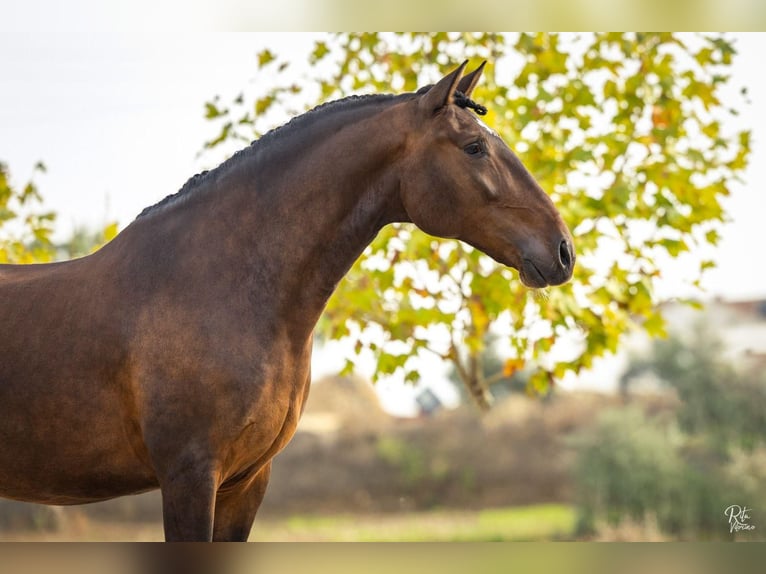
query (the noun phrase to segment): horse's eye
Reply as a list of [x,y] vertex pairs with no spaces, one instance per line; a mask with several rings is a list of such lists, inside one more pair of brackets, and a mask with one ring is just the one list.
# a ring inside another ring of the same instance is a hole
[[464,152],[470,156],[474,157],[478,157],[484,155],[484,149],[480,142],[475,142],[468,145],[464,148]]

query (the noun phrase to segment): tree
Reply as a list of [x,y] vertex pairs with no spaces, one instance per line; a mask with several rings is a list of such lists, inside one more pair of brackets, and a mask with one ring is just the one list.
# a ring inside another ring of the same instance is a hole
[[685,432],[700,439],[705,438],[719,450],[726,453],[734,449],[751,450],[759,446],[766,446],[766,377],[757,369],[746,370],[738,369],[724,358],[724,344],[707,323],[699,322],[688,341],[673,332],[667,339],[654,341],[649,354],[632,358],[620,381],[621,390],[626,397],[636,379],[646,373],[652,373],[660,385],[675,390],[681,402],[677,414],[679,427]]
[[15,263],[20,264],[49,262],[56,259],[80,257],[94,252],[117,235],[118,227],[116,222],[106,223],[103,228],[91,229],[81,226],[76,227],[68,240],[60,244],[54,244],[52,238],[56,216],[54,212],[41,210],[42,196],[33,179],[35,175],[46,171],[44,164],[40,161],[34,166],[32,178],[20,188],[13,185],[9,171],[6,165],[0,161],[0,263]]
[[[525,392],[528,388],[527,384],[531,372],[528,368],[520,369],[504,360],[498,349],[498,336],[490,333],[488,340],[484,342],[484,352],[474,358],[466,357],[464,361],[478,360],[483,382],[494,398],[501,398],[512,393]],[[454,385],[462,402],[469,402],[473,399],[468,394],[468,390],[453,362],[448,372],[449,381]]]
[[68,240],[58,246],[59,251],[69,259],[85,256],[97,250],[116,236],[118,231],[118,226],[116,222],[105,224],[103,228],[89,228],[86,226],[76,226]]
[[[0,263],[26,263],[51,261],[54,257],[55,251],[51,238],[55,214],[51,212],[40,211],[41,196],[36,185],[32,179],[19,188],[12,184],[10,173],[6,165],[0,161]],[[40,162],[34,166],[34,174],[45,172],[45,166]]]
[[[364,253],[330,301],[319,330],[331,339],[352,338],[355,342],[346,370],[366,351],[377,357],[376,377],[401,372],[407,381],[419,380],[417,356],[431,352],[452,363],[479,406],[487,409],[491,400],[481,359],[490,332],[501,334],[507,341],[502,367],[507,375],[530,365],[529,389],[544,392],[560,377],[589,368],[595,358],[617,349],[624,332],[641,327],[652,335],[663,335],[666,327],[653,290],[665,264],[702,245],[716,245],[725,214],[720,202],[746,165],[750,150],[750,131],[731,131],[726,121],[739,104],[720,100],[736,48],[725,36],[628,33],[564,35],[554,34],[434,33],[420,34],[348,33],[318,38],[308,58],[311,68],[301,79],[292,72],[295,63],[267,49],[257,55],[257,93],[241,93],[225,106],[219,96],[206,104],[206,117],[220,126],[218,135],[204,145],[208,149],[257,137],[273,124],[318,102],[358,92],[410,91],[435,80],[465,58],[492,63],[473,96],[490,110],[486,120],[515,150],[559,208],[574,235],[578,261],[571,283],[539,293],[524,288],[512,272],[462,243],[431,238],[409,225],[388,226]],[[564,356],[561,351],[574,336],[578,348]],[[699,261],[699,276],[715,263]]]
[[654,341],[650,353],[632,358],[621,380],[622,389],[628,399],[631,385],[643,374],[651,372],[662,386],[674,390],[679,400],[672,410],[651,416],[640,410],[641,401],[636,400],[624,407],[603,412],[597,418],[594,425],[575,434],[572,443],[576,448],[574,475],[580,515],[580,529],[591,533],[601,521],[615,525],[626,519],[641,523],[653,517],[664,532],[685,538],[734,538],[734,534],[721,527],[722,512],[735,499],[745,501],[751,506],[766,495],[766,380],[759,368],[747,370],[725,358],[723,343],[707,324],[700,322],[687,338],[672,332],[667,339]]

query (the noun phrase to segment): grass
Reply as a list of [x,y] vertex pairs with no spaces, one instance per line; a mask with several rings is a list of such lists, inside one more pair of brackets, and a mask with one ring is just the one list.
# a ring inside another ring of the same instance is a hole
[[[299,516],[284,518],[261,517],[256,520],[250,537],[250,541],[348,541],[373,542],[378,541],[427,542],[537,541],[571,539],[575,524],[575,509],[566,505],[547,504],[474,511],[440,510],[394,514]],[[82,519],[55,533],[36,533],[28,532],[0,533],[0,540],[7,541],[158,541],[163,539],[161,524],[106,523]]]
[[571,538],[576,521],[574,508],[564,505],[547,504],[521,507],[514,507],[477,511],[463,511],[441,510],[403,514],[320,516],[316,517],[304,516],[280,520],[262,520],[256,524],[251,535],[251,540],[262,541],[296,540],[303,541],[401,541],[405,542],[428,541],[450,542],[522,541],[554,540]]

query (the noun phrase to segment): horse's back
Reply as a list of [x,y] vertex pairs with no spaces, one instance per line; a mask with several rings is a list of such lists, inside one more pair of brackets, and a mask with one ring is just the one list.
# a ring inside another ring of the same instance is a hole
[[91,323],[99,321],[99,295],[83,261],[76,260],[71,262],[33,265],[0,265],[0,322],[2,333],[3,360],[0,364],[0,373],[16,368],[23,368],[16,357],[42,353],[29,363],[41,365],[51,362],[49,353],[59,349],[68,351],[74,331],[90,327]]

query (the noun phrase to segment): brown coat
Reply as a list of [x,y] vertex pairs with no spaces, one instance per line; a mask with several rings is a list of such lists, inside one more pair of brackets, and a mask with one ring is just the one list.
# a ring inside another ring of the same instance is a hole
[[350,98],[319,107],[271,133],[209,173],[193,178],[179,193],[148,209],[103,249],[83,259],[48,265],[0,266],[0,496],[51,504],[76,504],[161,488],[167,540],[246,540],[266,487],[272,458],[293,436],[308,391],[313,328],[334,288],[381,227],[395,221],[412,222],[431,234],[462,239],[520,271],[521,280],[534,288],[569,280],[574,262],[571,237],[553,205],[508,147],[479,124],[472,112],[453,103],[456,88],[469,97],[482,69],[462,77],[465,63],[434,86],[415,94]]

